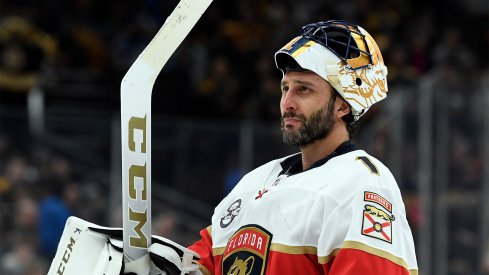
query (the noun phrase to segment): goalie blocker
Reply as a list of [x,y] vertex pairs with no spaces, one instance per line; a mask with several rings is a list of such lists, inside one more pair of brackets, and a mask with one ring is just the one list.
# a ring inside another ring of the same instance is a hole
[[184,274],[199,275],[198,266],[192,260],[197,260],[201,257],[196,253],[178,244],[159,236],[152,236],[152,244],[148,249],[149,254],[135,261],[124,264],[124,260],[122,236],[122,229],[99,226],[76,217],[70,217],[67,221],[55,256],[51,264],[48,275],[85,275],[89,274],[98,275],[114,275],[125,274],[150,275],[162,274],[175,275]]

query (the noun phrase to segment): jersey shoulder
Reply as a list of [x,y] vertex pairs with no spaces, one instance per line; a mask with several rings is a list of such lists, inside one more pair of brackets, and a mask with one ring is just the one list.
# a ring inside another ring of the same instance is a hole
[[396,181],[390,170],[380,161],[363,150],[357,150],[335,157],[320,167],[319,168],[316,176],[320,179],[329,179],[324,183],[321,182],[318,188],[323,195],[330,198],[341,206],[342,201],[349,202],[354,193],[364,190],[375,189],[394,194],[397,198],[400,192]]
[[335,169],[339,169],[338,172],[345,172],[347,171],[367,175],[377,176],[384,177],[391,177],[392,175],[390,171],[381,161],[369,154],[363,150],[355,150],[339,156],[334,158],[330,160],[331,164],[335,166]]
[[323,173],[329,173],[332,183],[324,187],[321,191],[322,197],[325,201],[325,205],[332,205],[331,209],[324,212],[336,214],[323,217],[323,227],[331,228],[333,223],[337,234],[324,235],[324,243],[332,245],[326,246],[320,245],[320,252],[327,255],[336,248],[352,248],[383,257],[401,265],[409,270],[417,270],[417,265],[413,239],[406,217],[405,208],[399,188],[395,179],[391,172],[381,161],[362,150],[356,150],[331,159],[328,167],[323,167]]
[[356,185],[363,184],[385,185],[398,187],[397,186],[395,179],[388,167],[385,166],[381,161],[362,150],[357,150],[341,155],[330,160],[329,167],[323,170],[332,172],[336,175],[334,178],[342,179],[343,178],[352,184]]

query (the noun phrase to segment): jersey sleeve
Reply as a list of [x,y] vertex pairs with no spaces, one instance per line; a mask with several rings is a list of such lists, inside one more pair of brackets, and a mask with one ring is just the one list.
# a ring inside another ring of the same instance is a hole
[[201,239],[196,242],[189,247],[188,248],[196,252],[200,255],[200,259],[197,263],[199,264],[200,270],[204,275],[210,275],[214,269],[214,260],[212,246],[212,237],[211,233],[212,227],[210,226],[200,231]]
[[[342,196],[338,194],[326,197],[325,209],[318,247],[318,258],[323,267],[325,274],[334,275],[360,274],[371,275],[377,274],[410,275],[417,274],[417,265],[412,234],[407,221],[403,202],[395,181],[390,173],[383,178],[378,175],[369,175],[360,179],[355,186],[350,188],[349,192],[345,189]],[[345,199],[336,199],[341,197]]]

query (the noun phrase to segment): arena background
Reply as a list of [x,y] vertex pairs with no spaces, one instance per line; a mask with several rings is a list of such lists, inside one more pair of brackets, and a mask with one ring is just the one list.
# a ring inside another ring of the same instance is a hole
[[[253,0],[233,1],[215,0],[198,24],[164,68],[153,90],[153,231],[186,245],[197,239],[199,230],[208,225],[213,208],[245,172],[271,159],[283,156],[298,150],[281,144],[279,126],[279,81],[282,74],[274,67],[273,54],[306,23],[331,19],[344,19],[364,26],[377,40],[389,69],[389,96],[364,116],[355,142],[391,168],[403,193],[407,213],[415,238],[420,274],[453,275],[489,274],[489,54],[489,4],[487,0],[421,1],[386,0],[302,1]],[[177,0],[100,0],[0,0],[0,274],[46,274],[67,215],[74,215],[102,225],[121,226],[119,85],[124,74],[176,5]]]

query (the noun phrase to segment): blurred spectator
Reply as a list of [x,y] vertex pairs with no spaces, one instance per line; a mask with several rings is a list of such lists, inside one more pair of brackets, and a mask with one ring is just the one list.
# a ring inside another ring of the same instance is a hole
[[455,27],[451,27],[444,31],[443,35],[438,43],[435,47],[433,51],[433,58],[435,65],[442,65],[447,63],[455,64],[462,69],[467,69],[475,65],[473,53],[467,47],[463,42],[462,35],[459,29]]
[[222,197],[226,197],[229,193],[235,186],[244,175],[245,173],[239,166],[238,160],[238,156],[235,155],[237,154],[231,154],[226,157],[226,167],[223,169],[227,172],[224,173],[223,186],[223,190]]
[[15,232],[23,232],[27,234],[34,235],[39,221],[38,215],[37,202],[32,198],[28,196],[17,198],[15,208],[14,216],[16,217],[15,222]]
[[395,44],[390,50],[389,54],[387,57],[389,62],[388,79],[390,88],[397,85],[402,86],[406,86],[415,85],[418,75],[416,68],[409,64],[410,57],[408,56],[409,52],[405,45],[401,44]]
[[237,80],[233,75],[231,66],[228,59],[222,56],[220,56],[212,60],[212,65],[208,75],[204,78],[199,87],[200,96],[207,99],[208,104],[202,108],[208,109],[211,113],[213,111],[219,114],[224,115],[232,112],[239,113],[239,108],[237,111],[236,106],[240,106],[238,99],[238,91],[239,85]]
[[7,253],[0,258],[0,270],[2,274],[21,275],[28,274],[28,267],[29,263],[33,263],[37,261],[37,257],[35,247],[29,243],[27,239],[19,240],[15,242],[11,250],[11,252]]
[[178,223],[178,219],[176,213],[169,211],[166,212],[158,215],[153,219],[152,224],[152,234],[155,235],[162,236],[166,238],[174,240],[173,239],[175,238],[176,228]]
[[77,200],[78,188],[75,184],[62,181],[53,181],[46,184],[45,188],[50,189],[50,192],[46,194],[46,197],[40,201],[39,208],[39,225],[40,251],[46,258],[51,259],[54,257],[58,243],[63,231],[65,223],[68,217],[74,215],[73,210],[73,206]]
[[481,274],[484,275],[489,275],[489,245],[488,243],[485,247],[483,257],[481,263]]

